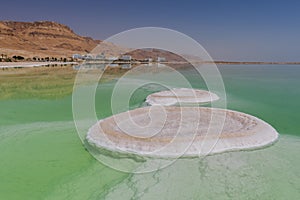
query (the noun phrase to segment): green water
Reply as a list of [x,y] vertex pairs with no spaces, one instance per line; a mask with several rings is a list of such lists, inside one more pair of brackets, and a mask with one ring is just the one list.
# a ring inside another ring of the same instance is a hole
[[[8,98],[0,98],[0,199],[104,199],[300,199],[300,124],[300,102],[300,66],[287,66],[273,65],[267,66],[257,65],[229,66],[219,66],[226,89],[228,108],[245,112],[257,116],[266,121],[276,128],[281,135],[279,141],[273,146],[260,150],[245,152],[235,152],[209,156],[202,160],[198,159],[180,159],[171,166],[155,172],[137,175],[116,171],[96,161],[85,149],[76,133],[72,115],[72,98],[70,92],[52,96],[48,98],[44,96],[45,88],[35,86],[40,84],[36,77],[44,77],[47,81],[47,89],[53,86],[60,87],[60,83],[43,71],[37,71],[31,81],[34,86],[30,89],[24,87],[21,92],[18,84],[28,80],[27,76],[20,75],[16,70],[6,81],[18,85],[18,92]],[[112,82],[106,82],[98,88],[96,99],[96,105],[98,117],[103,118],[111,115],[110,107],[110,97],[113,86]],[[144,99],[147,95],[158,88],[149,88],[138,91],[131,100],[131,108],[141,106]],[[197,83],[194,87],[205,88],[205,85],[198,84],[198,76],[191,70],[180,71],[193,83]],[[7,85],[0,81],[0,94],[11,93],[15,91],[7,89]],[[58,80],[63,83],[70,80],[64,77]],[[70,85],[65,91],[73,90]],[[52,89],[48,92],[58,93]]]

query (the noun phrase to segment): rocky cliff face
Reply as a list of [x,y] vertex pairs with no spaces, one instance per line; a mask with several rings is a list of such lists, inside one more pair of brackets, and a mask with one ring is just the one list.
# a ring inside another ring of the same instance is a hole
[[68,26],[50,21],[29,22],[0,21],[0,53],[9,56],[7,57],[18,56],[22,56],[26,58],[41,57],[52,57],[61,58],[70,57],[74,54],[85,54],[89,53],[94,49],[93,53],[103,53],[107,56],[118,56],[123,53],[132,55],[133,59],[142,60],[146,58],[152,58],[155,60],[159,57],[165,57],[167,61],[184,61],[184,59],[177,55],[170,52],[159,50],[135,50],[133,51],[125,47],[120,47],[110,43],[103,43],[99,48],[93,49],[102,41],[98,40],[95,40],[89,37],[82,37],[73,32]]
[[8,56],[19,55],[27,57],[31,57],[38,56],[43,57],[47,56],[60,57],[68,57],[75,53],[80,53],[82,54],[90,52],[100,41],[94,40],[88,37],[83,37],[76,34],[68,27],[64,25],[58,23],[46,21],[36,22],[23,22],[1,21],[0,24],[0,53],[7,54]]

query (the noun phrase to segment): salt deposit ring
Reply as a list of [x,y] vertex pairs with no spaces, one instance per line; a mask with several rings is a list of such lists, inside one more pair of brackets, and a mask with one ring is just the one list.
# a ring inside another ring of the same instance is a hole
[[151,94],[146,98],[146,102],[150,105],[161,105],[168,106],[178,104],[195,104],[206,103],[218,100],[219,98],[217,95],[211,92],[204,90],[193,89],[185,88],[173,88],[175,89],[164,91],[163,91]]
[[[262,120],[247,114],[235,111],[212,108],[196,107],[164,107],[166,115],[166,119],[163,127],[158,133],[152,136],[151,127],[148,127],[146,131],[142,133],[141,137],[137,136],[133,136],[129,133],[121,130],[116,123],[114,116],[101,120],[90,128],[87,135],[87,140],[90,144],[103,149],[129,154],[136,154],[144,156],[157,157],[177,157],[181,156],[188,157],[198,156],[200,151],[201,144],[204,142],[217,141],[215,145],[209,152],[209,154],[219,153],[228,151],[239,150],[254,149],[266,146],[275,142],[278,138],[278,134],[274,128]],[[122,124],[130,124],[127,114],[130,114],[132,120],[137,124],[143,126],[147,125],[151,120],[148,113],[153,106],[140,108],[116,115],[116,118],[123,119]],[[224,125],[220,134],[214,133],[207,135],[208,126],[213,112],[217,121],[214,126],[222,126],[222,123],[218,123],[218,117],[226,116]],[[126,130],[134,130],[133,126]],[[149,134],[149,137],[145,137],[145,132]],[[154,128],[158,124],[153,124]]]

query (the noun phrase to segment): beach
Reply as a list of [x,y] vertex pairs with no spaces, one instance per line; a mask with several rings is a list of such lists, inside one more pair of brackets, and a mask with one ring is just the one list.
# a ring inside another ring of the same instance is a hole
[[3,68],[17,68],[34,67],[38,67],[52,65],[68,65],[73,64],[71,65],[78,64],[77,62],[0,62],[0,69]]

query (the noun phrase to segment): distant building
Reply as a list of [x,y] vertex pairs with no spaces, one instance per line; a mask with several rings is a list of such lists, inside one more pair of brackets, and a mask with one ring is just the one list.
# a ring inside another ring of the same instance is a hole
[[94,56],[90,54],[86,54],[88,55],[84,55],[83,58],[83,59],[87,60],[91,60],[94,59]]
[[116,57],[111,56],[111,57],[106,58],[106,60],[110,61],[114,61],[119,59],[120,58]]
[[133,58],[129,55],[123,55],[123,57],[122,55],[120,59],[125,61],[129,61]]
[[104,53],[102,53],[97,55],[96,55],[95,59],[98,60],[105,60],[105,56]]
[[72,58],[75,59],[83,59],[83,56],[79,54],[73,54]]
[[162,57],[157,57],[157,62],[165,62],[166,60],[166,58]]
[[154,61],[153,60],[152,58],[148,58],[146,59],[145,60],[145,61],[150,63]]

